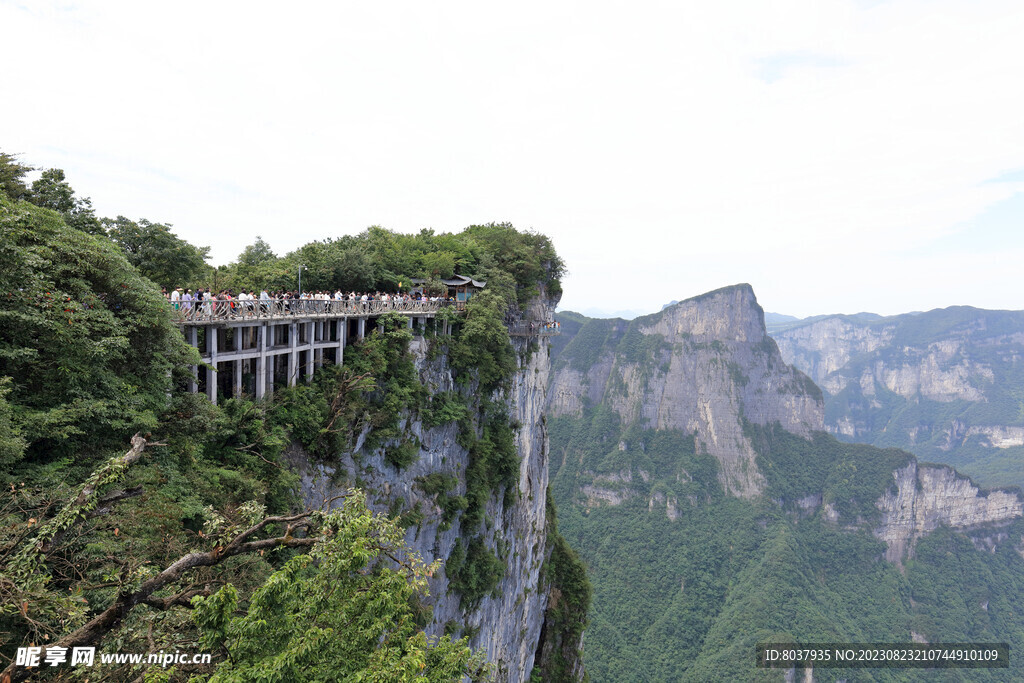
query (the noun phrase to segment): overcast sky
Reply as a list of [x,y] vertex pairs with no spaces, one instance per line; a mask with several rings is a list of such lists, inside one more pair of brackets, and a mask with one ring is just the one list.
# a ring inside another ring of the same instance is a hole
[[397,231],[454,230],[479,222],[506,221],[550,235],[569,268],[562,308],[654,311],[666,302],[738,282],[751,282],[764,309],[798,315],[866,311],[888,314],[959,304],[1024,309],[1024,2],[1000,1],[555,2],[61,2],[0,0],[0,29],[7,58],[0,110],[0,148],[35,166],[64,168],[78,194],[91,197],[98,213],[168,222],[187,240],[212,247],[213,263],[227,263],[260,234],[281,254],[313,239],[356,233],[375,223]]

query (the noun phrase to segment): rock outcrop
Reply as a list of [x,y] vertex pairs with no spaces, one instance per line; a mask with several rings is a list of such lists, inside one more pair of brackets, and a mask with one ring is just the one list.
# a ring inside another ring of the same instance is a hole
[[[504,572],[496,587],[473,605],[464,605],[458,592],[449,590],[449,578],[442,572],[430,579],[428,605],[433,610],[427,634],[440,635],[447,629],[471,635],[471,647],[484,650],[496,669],[499,681],[516,683],[529,679],[541,638],[549,598],[541,571],[550,549],[547,544],[546,493],[548,482],[548,447],[545,413],[550,363],[544,339],[539,348],[528,353],[526,340],[514,341],[521,364],[507,392],[493,398],[505,403],[514,423],[518,425],[516,444],[520,458],[517,491],[509,496],[493,494],[486,507],[482,535],[487,549],[504,563]],[[333,464],[318,463],[293,445],[290,460],[301,475],[303,494],[309,504],[317,505],[356,483],[370,494],[370,503],[378,512],[407,512],[420,519],[408,529],[406,542],[426,560],[447,559],[463,533],[459,516],[447,523],[434,495],[427,494],[417,482],[434,473],[453,475],[455,484],[446,494],[453,497],[465,494],[469,453],[457,442],[458,426],[453,422],[431,428],[418,420],[405,416],[399,427],[421,446],[416,460],[400,471],[386,462],[383,449],[365,448],[365,434],[360,437],[352,454]],[[456,386],[443,352],[429,361],[427,341],[417,338],[410,345],[421,381],[431,393],[468,390]],[[547,302],[543,315],[550,315],[554,302]],[[536,315],[542,303],[530,308]]]
[[[806,372],[825,392],[827,430],[843,438],[877,445],[902,447],[925,459],[951,464],[992,485],[1024,484],[1024,475],[997,476],[1018,470],[1015,465],[1024,450],[1024,419],[1018,387],[1024,362],[1024,312],[984,310],[962,306],[883,318],[866,314],[822,317],[790,324],[773,334],[785,361]],[[1004,449],[1018,449],[1013,453],[999,454]]]
[[913,554],[913,546],[917,539],[943,525],[963,531],[989,529],[994,525],[1022,516],[1024,503],[1016,491],[995,490],[983,492],[969,480],[948,467],[922,466],[912,460],[907,466],[894,472],[894,486],[877,501],[876,505],[882,513],[881,523],[873,533],[887,544],[886,559],[897,564]]
[[[661,312],[631,321],[590,321],[606,327],[602,342],[584,327],[557,360],[548,403],[552,416],[581,414],[585,406],[602,403],[614,410],[626,424],[639,422],[648,428],[696,433],[697,448],[717,458],[721,481],[726,490],[746,499],[761,493],[765,481],[756,464],[754,450],[743,429],[743,420],[765,425],[777,422],[787,430],[802,435],[824,428],[823,405],[820,390],[802,373],[787,365],[765,330],[763,313],[750,286],[743,284],[722,289],[669,306]],[[576,361],[584,354],[593,359],[584,369]],[[583,343],[601,343],[600,348],[579,349]]]

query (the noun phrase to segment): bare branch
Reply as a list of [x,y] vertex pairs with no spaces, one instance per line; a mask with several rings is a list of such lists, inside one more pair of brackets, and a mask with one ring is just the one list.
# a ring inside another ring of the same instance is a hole
[[311,510],[291,516],[278,516],[265,518],[255,525],[237,535],[229,542],[228,546],[237,545],[270,524],[277,523],[289,523],[301,520],[305,520],[311,516],[312,512]]
[[138,486],[133,488],[122,491],[116,491],[99,500],[95,509],[87,514],[86,518],[92,518],[108,514],[112,511],[113,505],[124,500],[140,496],[144,491],[144,487]]
[[[124,455],[108,464],[107,467],[112,468],[119,465],[129,466],[135,463],[142,455],[147,444],[146,439],[137,432],[131,439],[132,446]],[[95,492],[95,487],[90,484],[86,484],[81,490],[74,504],[77,507],[83,506]]]
[[183,591],[173,596],[166,598],[158,598],[150,596],[142,600],[145,604],[160,610],[167,610],[174,606],[180,606],[188,608],[192,608],[191,601],[193,597],[200,596],[207,596],[212,593],[208,587],[200,589],[194,589]]

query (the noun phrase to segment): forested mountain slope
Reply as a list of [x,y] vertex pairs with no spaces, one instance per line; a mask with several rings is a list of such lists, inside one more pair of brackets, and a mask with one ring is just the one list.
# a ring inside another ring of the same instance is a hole
[[[521,318],[544,320],[557,300],[562,265],[546,237],[501,224],[475,225],[459,233],[400,235],[377,227],[345,239],[313,243],[281,259],[254,244],[229,268],[214,271],[203,263],[204,250],[188,245],[160,224],[95,218],[86,199],[48,207],[53,183],[65,183],[61,173],[26,187],[23,166],[0,153],[0,594],[0,679],[68,679],[70,666],[30,668],[15,659],[18,648],[44,647],[98,649],[88,680],[267,680],[478,680],[489,672],[498,681],[580,681],[584,676],[579,654],[590,593],[585,574],[559,532],[548,490],[545,396],[549,358],[545,340],[511,339],[508,324]],[[259,401],[243,395],[212,402],[186,390],[199,356],[185,341],[157,284],[210,287],[215,277],[259,288],[296,272],[291,263],[308,255],[316,288],[339,287],[354,280],[390,292],[414,276],[435,281],[457,268],[489,282],[461,311],[444,310],[449,325],[413,331],[394,312],[379,315],[364,339],[347,347],[343,361]],[[169,668],[143,663],[100,664],[104,653],[211,653],[212,663]],[[182,253],[198,258],[193,267],[174,269]],[[58,195],[74,197],[66,183]]]
[[959,306],[884,318],[877,316],[822,316],[793,324],[772,333],[786,361],[806,372],[824,390],[826,428],[841,439],[910,450],[922,459],[950,464],[987,485],[1024,485],[1024,312],[988,310]]
[[[841,442],[824,432],[823,395],[805,375],[786,365],[764,328],[763,315],[748,285],[739,285],[703,295],[633,322],[571,318],[570,336],[553,362],[550,425],[553,485],[563,534],[580,551],[591,573],[595,593],[584,661],[593,680],[783,680],[784,672],[754,668],[754,644],[771,638],[813,642],[1009,641],[1014,648],[1024,645],[1024,580],[1022,500],[1016,491],[982,491],[949,468],[919,465],[909,452]],[[862,670],[815,669],[815,680],[961,680],[962,671]],[[1006,680],[1007,671],[971,671],[974,680]],[[1024,670],[1018,663],[1011,676],[1020,677]]]

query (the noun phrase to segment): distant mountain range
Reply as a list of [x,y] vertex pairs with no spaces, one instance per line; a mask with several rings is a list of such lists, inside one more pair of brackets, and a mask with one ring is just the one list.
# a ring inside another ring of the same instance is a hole
[[906,449],[926,460],[951,464],[986,485],[1024,485],[1024,311],[1000,311],[959,306],[885,317],[870,313],[818,316],[802,319],[776,314],[765,314],[768,331],[778,344],[784,359],[806,373],[823,389],[825,400],[825,422],[828,430],[845,440]]
[[[830,315],[820,315],[803,318],[778,313],[766,312],[765,317],[766,328],[769,334],[773,335],[777,332],[781,332],[791,328],[807,324],[834,316]],[[883,318],[880,315],[867,312],[858,313],[844,316],[851,319],[859,320],[865,322],[871,322]]]
[[[983,421],[983,411],[1023,385],[1015,379],[1014,318],[977,310],[903,316],[896,322],[867,314],[802,321],[764,314],[748,285],[735,285],[684,301],[631,321],[558,313],[562,334],[552,339],[547,418],[551,490],[557,504],[559,530],[584,559],[595,591],[583,658],[592,681],[805,680],[804,672],[756,669],[751,655],[757,642],[1009,642],[1012,649],[1024,648],[1024,518],[1024,501],[1017,490],[981,490],[948,466],[920,464],[908,451],[840,441],[831,435],[842,399],[824,392],[807,375],[824,377],[827,388],[842,383],[833,362],[852,369],[845,386],[860,385],[860,359],[881,378],[851,423],[867,425],[854,438],[876,438],[873,395],[882,409],[899,401],[933,410],[952,406],[970,424],[1012,424],[1011,416]],[[814,669],[818,681],[1024,680],[1024,662],[1014,657],[1008,670],[972,670],[970,677],[903,669]],[[764,327],[767,319],[789,327],[793,341],[774,342]],[[973,386],[985,400],[950,399],[939,390],[970,392]],[[785,362],[799,354],[808,374]],[[1008,450],[986,446],[986,454],[1005,454]]]

